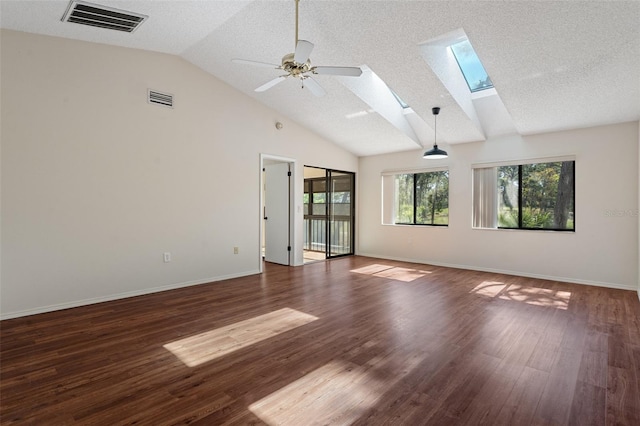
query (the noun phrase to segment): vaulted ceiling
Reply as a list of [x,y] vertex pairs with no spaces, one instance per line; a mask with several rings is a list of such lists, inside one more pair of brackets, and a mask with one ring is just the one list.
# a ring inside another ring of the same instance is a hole
[[[365,72],[361,78],[320,75],[314,77],[328,94],[318,98],[292,77],[264,92],[254,92],[257,87],[283,73],[279,70],[231,63],[236,58],[279,64],[283,56],[295,49],[295,0],[216,1],[92,0],[98,4],[147,15],[148,19],[132,34],[60,21],[70,1],[0,0],[0,24],[2,28],[174,54],[181,57],[282,114],[360,156],[414,149],[432,144],[432,106],[443,108],[438,118],[438,142],[451,144],[486,140],[505,132],[529,134],[640,120],[640,1],[410,1],[300,0],[299,37],[315,44],[311,57],[312,65],[362,66]],[[461,30],[468,37],[491,78],[502,107],[486,106],[477,112],[460,100],[446,80],[448,75],[458,77],[459,70],[443,68],[425,53],[426,46]],[[411,107],[414,120],[404,121],[401,107],[380,94],[379,78]]]

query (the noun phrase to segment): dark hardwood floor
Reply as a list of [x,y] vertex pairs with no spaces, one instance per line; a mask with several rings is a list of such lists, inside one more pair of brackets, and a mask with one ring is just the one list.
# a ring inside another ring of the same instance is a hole
[[272,425],[355,424],[449,425],[462,424],[513,425],[640,425],[640,303],[635,292],[359,257],[350,257],[294,268],[267,264],[264,274],[11,320],[1,321],[0,419],[2,424],[73,425],[268,424]]

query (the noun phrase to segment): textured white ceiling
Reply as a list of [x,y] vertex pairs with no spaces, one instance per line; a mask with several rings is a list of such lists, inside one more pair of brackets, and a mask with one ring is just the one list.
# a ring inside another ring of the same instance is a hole
[[[452,97],[421,55],[419,44],[459,29],[467,34],[490,76],[516,130],[522,135],[636,120],[640,119],[640,1],[481,1],[349,1],[300,0],[300,38],[309,40],[316,46],[311,56],[314,65],[368,66],[408,103],[427,124],[432,124],[431,107],[442,106],[438,122],[438,142],[458,143],[482,140],[485,136]],[[148,15],[149,19],[133,34],[122,33],[60,22],[69,1],[0,0],[0,26],[4,28],[169,53],[179,55],[243,92],[358,155],[369,155],[417,148],[416,142],[377,113],[355,114],[372,109],[335,77],[321,75],[316,78],[329,94],[319,99],[301,88],[296,80],[287,80],[267,92],[257,93],[252,89],[279,75],[278,71],[231,63],[232,57],[279,64],[282,56],[294,50],[294,0],[223,1],[97,0],[92,2]]]

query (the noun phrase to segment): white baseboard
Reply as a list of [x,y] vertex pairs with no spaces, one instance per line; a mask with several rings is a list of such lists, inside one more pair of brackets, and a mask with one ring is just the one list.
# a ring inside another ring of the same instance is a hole
[[571,278],[552,276],[515,271],[489,268],[485,268],[477,266],[462,265],[428,261],[423,259],[415,259],[399,257],[386,256],[377,254],[363,253],[358,253],[359,256],[363,256],[383,259],[438,266],[477,271],[494,273],[540,279],[563,282],[578,284],[597,286],[616,289],[637,291],[640,299],[640,290],[633,286],[629,285]]
[[204,284],[257,274],[261,273],[257,270],[223,276],[161,286],[105,296],[62,303],[58,304],[18,311],[0,314],[0,320],[10,319],[71,308],[105,302],[154,293],[181,288],[191,286]]

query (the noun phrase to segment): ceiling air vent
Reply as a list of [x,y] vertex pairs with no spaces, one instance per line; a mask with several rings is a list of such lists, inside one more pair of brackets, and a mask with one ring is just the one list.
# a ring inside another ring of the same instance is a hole
[[148,89],[148,102],[152,104],[156,104],[168,107],[173,107],[173,95],[164,93]]
[[144,15],[81,1],[71,1],[68,8],[62,19],[63,22],[69,22],[131,33],[137,29],[149,16]]

